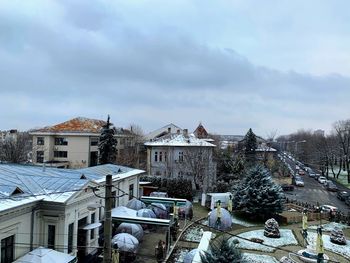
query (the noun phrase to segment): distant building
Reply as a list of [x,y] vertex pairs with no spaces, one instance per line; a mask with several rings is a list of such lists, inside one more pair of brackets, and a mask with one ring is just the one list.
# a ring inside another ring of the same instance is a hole
[[[0,164],[0,233],[1,249],[0,254],[1,262],[12,262],[32,250],[40,246],[54,249],[77,257],[79,262],[84,262],[97,252],[97,247],[102,246],[99,242],[101,227],[100,223],[104,216],[104,198],[97,197],[91,189],[97,187],[99,196],[104,196],[105,175],[111,173],[114,187],[112,195],[119,196],[119,191],[129,194],[115,199],[113,207],[125,205],[132,196],[139,196],[139,178],[145,171],[110,164],[74,170],[70,169],[61,169],[28,165]],[[92,204],[98,208],[93,211],[87,207]]]
[[17,139],[18,133],[19,132],[15,129],[11,129],[11,130],[4,131],[0,131],[0,142],[4,142],[5,140],[12,139]]
[[[215,145],[208,142],[203,139],[196,138],[193,134],[189,135],[187,129],[184,129],[182,133],[178,132],[174,133],[168,133],[161,137],[157,138],[145,143],[147,150],[147,171],[149,175],[160,176],[170,178],[184,177],[193,180],[193,185],[197,188],[205,189],[216,181],[216,164],[213,160],[213,150]],[[201,185],[199,185],[198,176],[203,178]]]
[[314,135],[323,136],[324,136],[325,132],[324,130],[319,129],[314,131]]
[[183,132],[183,129],[172,123],[169,124],[164,126],[160,128],[145,135],[144,139],[146,140],[144,141],[149,141],[154,139],[159,138],[169,133],[174,134],[174,133],[178,133],[179,134]]
[[[99,138],[102,127],[106,122],[102,120],[91,119],[79,117],[62,123],[47,127],[31,131],[30,133],[33,137],[33,163],[38,164],[47,163],[51,166],[69,168],[82,168],[97,165],[98,161],[98,148]],[[120,128],[115,128],[115,136],[117,139],[117,155],[121,155],[127,149],[134,146],[135,143],[133,134],[128,130]]]

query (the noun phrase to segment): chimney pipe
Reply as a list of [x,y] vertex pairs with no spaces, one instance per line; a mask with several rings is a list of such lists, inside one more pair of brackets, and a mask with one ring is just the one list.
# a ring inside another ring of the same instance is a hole
[[171,133],[171,127],[168,127],[168,133]]
[[188,135],[188,129],[183,129],[183,135],[187,137]]
[[177,129],[177,133],[179,136],[180,132],[180,129]]

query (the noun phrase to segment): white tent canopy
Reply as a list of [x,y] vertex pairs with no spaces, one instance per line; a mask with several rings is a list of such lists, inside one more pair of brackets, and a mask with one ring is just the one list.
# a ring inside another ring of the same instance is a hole
[[137,211],[126,207],[124,206],[120,206],[116,208],[113,208],[111,212],[112,213],[112,217],[124,217],[122,216],[136,217],[136,215]]
[[76,258],[74,256],[43,247],[39,247],[26,254],[20,258],[13,262],[16,263],[48,263],[46,262],[55,263],[69,263],[76,262]]

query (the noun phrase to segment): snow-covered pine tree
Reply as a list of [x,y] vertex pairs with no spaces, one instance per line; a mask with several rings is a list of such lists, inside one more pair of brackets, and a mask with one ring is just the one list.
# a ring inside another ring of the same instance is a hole
[[226,239],[222,239],[216,244],[210,244],[209,252],[205,251],[201,253],[201,259],[202,263],[242,263],[242,255],[240,250],[233,244]]
[[234,196],[233,203],[236,204],[237,208],[243,211],[265,219],[266,218],[278,213],[282,212],[283,208],[283,204],[285,200],[284,194],[280,186],[273,182],[269,171],[260,165],[256,165],[250,169],[247,176],[238,189]]
[[256,155],[255,151],[257,148],[257,141],[256,136],[253,132],[251,128],[250,128],[246,134],[245,136],[244,143],[244,151],[246,159],[249,162],[254,162],[256,157]]
[[111,163],[115,162],[116,156],[116,150],[117,141],[115,137],[114,138],[115,131],[110,122],[110,116],[108,115],[107,121],[105,125],[103,126],[100,137],[99,138],[99,143],[98,147],[99,151],[99,164],[104,164]]

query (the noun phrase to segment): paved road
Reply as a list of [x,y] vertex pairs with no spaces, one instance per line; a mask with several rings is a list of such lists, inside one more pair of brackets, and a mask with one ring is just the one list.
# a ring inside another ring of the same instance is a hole
[[[317,181],[307,175],[301,176],[304,180],[305,186],[303,187],[295,187],[295,190],[292,192],[285,192],[287,198],[295,199],[302,202],[307,202],[316,206],[317,202],[321,205],[327,204],[338,207],[341,211],[347,214],[350,211],[348,206],[342,201],[341,201],[336,197],[337,193],[333,192],[327,191],[325,187]],[[290,164],[296,174],[295,166],[295,162],[287,158],[286,161]],[[341,190],[345,190],[347,188],[337,185]]]

